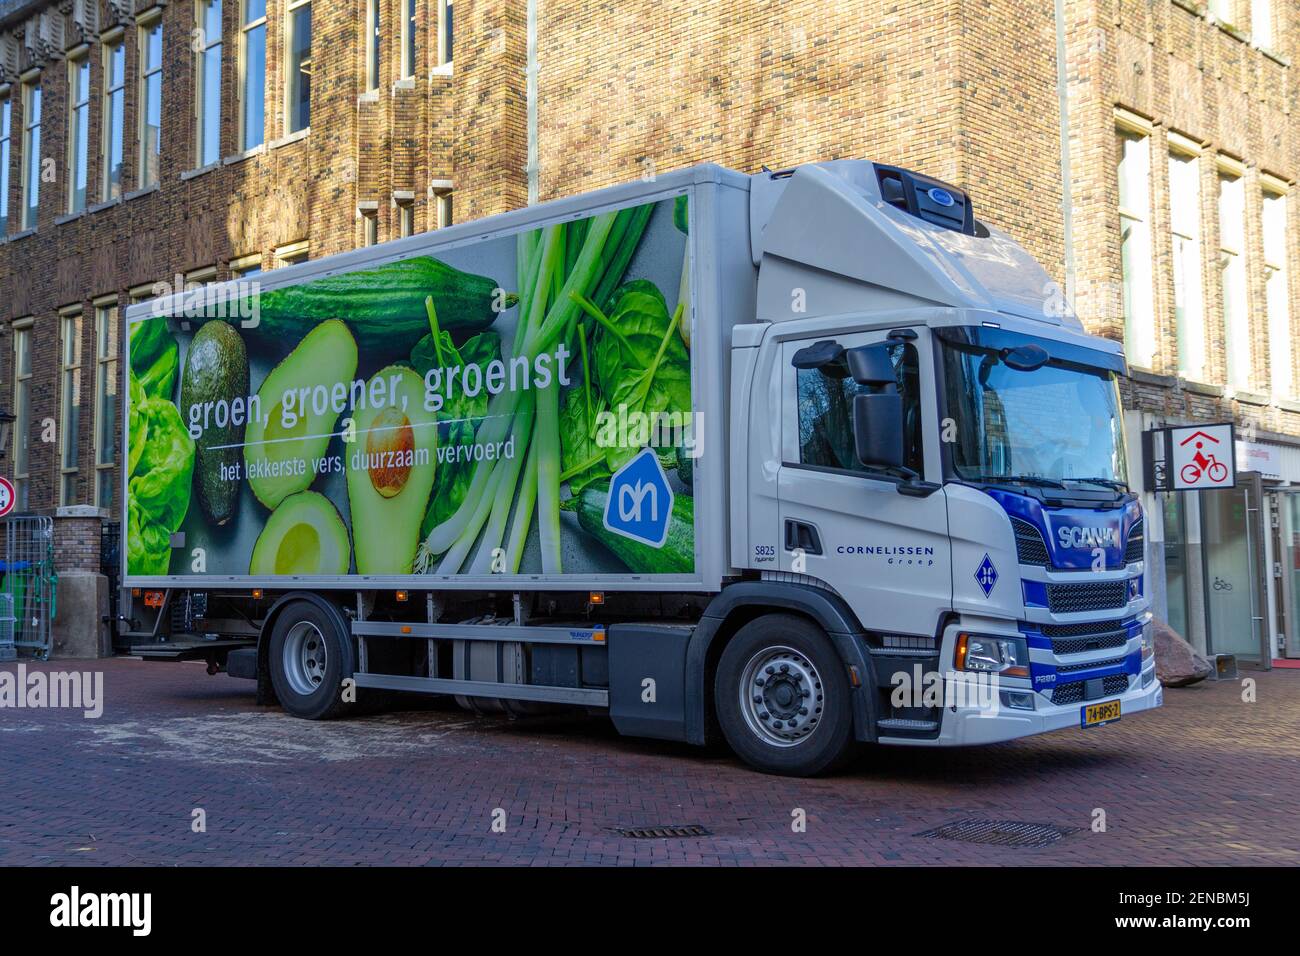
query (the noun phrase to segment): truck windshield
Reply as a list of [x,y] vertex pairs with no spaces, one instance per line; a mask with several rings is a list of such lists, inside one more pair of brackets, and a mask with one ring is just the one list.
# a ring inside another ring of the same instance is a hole
[[1052,360],[1031,371],[1009,368],[999,350],[945,341],[942,347],[946,396],[946,415],[955,431],[946,437],[951,441],[953,470],[958,478],[977,481],[1020,481],[1028,484],[1063,487],[1078,482],[1119,489],[1126,486],[1127,478],[1121,409],[1116,378],[1111,371]]

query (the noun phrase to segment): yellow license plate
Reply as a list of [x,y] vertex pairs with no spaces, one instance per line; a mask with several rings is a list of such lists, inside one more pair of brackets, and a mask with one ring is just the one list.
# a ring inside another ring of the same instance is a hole
[[1090,727],[1103,725],[1121,719],[1121,701],[1116,700],[1086,705],[1081,710],[1081,727]]

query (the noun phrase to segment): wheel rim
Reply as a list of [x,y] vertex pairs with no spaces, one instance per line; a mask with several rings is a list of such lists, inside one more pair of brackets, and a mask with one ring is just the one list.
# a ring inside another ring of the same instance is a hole
[[303,621],[294,625],[287,634],[283,647],[282,658],[283,671],[293,691],[301,696],[308,696],[314,693],[324,681],[328,657],[326,642],[319,628],[311,622]]
[[821,720],[824,704],[824,688],[819,674],[812,663],[805,655],[788,646],[775,646],[761,650],[752,657],[743,669],[738,693],[740,710],[750,731],[766,743],[780,747],[794,747],[809,737]]

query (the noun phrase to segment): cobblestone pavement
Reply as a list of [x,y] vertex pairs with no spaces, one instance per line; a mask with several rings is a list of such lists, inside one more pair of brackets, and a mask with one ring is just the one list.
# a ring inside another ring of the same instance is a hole
[[[815,781],[778,778],[752,773],[728,753],[620,737],[602,720],[475,718],[456,710],[425,708],[339,722],[311,723],[254,704],[252,683],[206,674],[202,665],[116,660],[38,666],[103,670],[105,707],[99,720],[68,710],[0,709],[1,864],[651,864],[1299,864],[1300,840],[1300,670],[1255,674],[1257,702],[1245,703],[1240,683],[1212,683],[1166,692],[1164,709],[1089,731],[1074,730],[991,747],[961,750],[874,748],[843,775]],[[917,837],[924,830],[964,818],[1013,820],[1081,829],[1042,849],[1015,849]],[[705,826],[711,835],[687,839],[632,839],[615,832],[620,827],[688,824]],[[806,816],[806,832],[792,832],[796,811]],[[1098,811],[1105,813],[1104,833],[1092,829]],[[192,832],[199,809],[207,832]],[[504,816],[505,831],[493,832],[494,816]]]

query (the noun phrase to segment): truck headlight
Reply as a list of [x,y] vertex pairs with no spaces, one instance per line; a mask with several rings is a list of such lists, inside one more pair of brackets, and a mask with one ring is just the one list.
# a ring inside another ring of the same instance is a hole
[[1143,620],[1141,626],[1141,654],[1143,662],[1147,661],[1154,656],[1154,648],[1153,621],[1152,616],[1148,613]]
[[1028,678],[1030,674],[1027,642],[1022,638],[979,635],[962,632],[958,635],[955,656],[955,666],[957,670],[998,674],[1003,676]]

